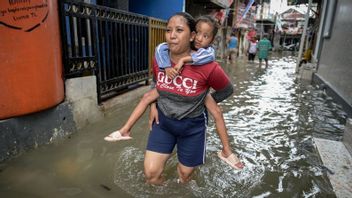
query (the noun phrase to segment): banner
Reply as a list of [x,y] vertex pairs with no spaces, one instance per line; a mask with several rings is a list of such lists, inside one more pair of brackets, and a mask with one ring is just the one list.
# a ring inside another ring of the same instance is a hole
[[223,25],[225,18],[228,13],[226,13],[226,9],[220,9],[222,10],[212,12],[210,15],[214,17],[219,23],[219,24]]
[[[246,28],[254,27],[254,24],[256,20],[256,6],[252,6],[253,2],[252,4],[248,3],[247,5],[243,4],[239,5],[237,12],[237,19],[236,23],[235,28],[243,28],[248,29]],[[248,7],[250,8],[248,9],[247,10],[248,5],[252,5]]]
[[245,17],[246,19],[246,15],[249,10],[253,4],[254,2],[254,0],[250,0],[247,5],[243,14],[240,20],[244,19]]

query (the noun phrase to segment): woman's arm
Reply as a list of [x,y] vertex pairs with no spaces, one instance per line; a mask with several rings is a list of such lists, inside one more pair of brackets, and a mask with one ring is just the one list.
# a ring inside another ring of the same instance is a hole
[[[158,114],[156,106],[156,102],[154,102],[150,104],[149,120],[148,122],[150,130],[152,129],[152,125],[155,121],[156,124],[159,124]],[[155,58],[152,63],[153,67],[153,74],[151,86],[152,89],[156,89],[156,83],[157,79],[156,74],[160,68],[159,69],[158,65]]]
[[217,103],[221,102],[233,94],[234,89],[232,84],[229,83],[226,87],[220,90],[216,90],[215,92],[211,93],[211,95]]
[[154,122],[157,124],[159,124],[158,114],[156,106],[156,103],[155,102],[150,105],[149,122],[148,120],[149,129],[152,130],[152,126]]
[[229,78],[223,70],[219,64],[216,65],[216,66],[210,74],[210,75],[208,78],[208,82],[211,87],[216,91],[210,94],[212,95],[212,96],[217,103],[218,103],[224,100],[233,94],[234,89],[232,84]]

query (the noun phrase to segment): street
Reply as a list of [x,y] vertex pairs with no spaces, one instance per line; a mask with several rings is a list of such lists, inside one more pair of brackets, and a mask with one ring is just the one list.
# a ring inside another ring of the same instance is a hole
[[345,114],[322,90],[318,90],[311,85],[298,82],[295,75],[296,57],[289,53],[272,53],[268,68],[259,68],[257,59],[252,63],[247,63],[246,57],[240,57],[235,63],[227,64],[224,60],[221,64],[235,86],[235,94],[221,104],[232,147],[246,165],[242,171],[234,170],[219,159],[216,153],[222,146],[215,130],[215,125],[211,118],[208,126],[206,163],[197,170],[192,181],[187,185],[176,184],[177,175],[176,168],[177,156],[173,154],[166,166],[165,175],[166,181],[164,186],[149,186],[144,183],[143,168],[144,152],[149,131],[148,127],[147,112],[132,130],[132,140],[112,143],[103,141],[104,136],[119,128],[128,117],[137,103],[138,99],[121,108],[99,123],[86,127],[62,142],[42,146],[0,165],[0,197],[194,197],[312,197],[336,197],[326,175],[330,172],[321,165],[319,155],[312,142],[312,137],[317,137],[340,141],[343,134]]

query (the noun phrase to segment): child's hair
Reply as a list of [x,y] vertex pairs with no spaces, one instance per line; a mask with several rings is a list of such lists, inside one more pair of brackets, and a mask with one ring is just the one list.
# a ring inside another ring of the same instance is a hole
[[211,26],[213,27],[213,35],[212,42],[216,36],[216,35],[218,31],[218,27],[217,22],[212,16],[208,15],[201,15],[203,16],[199,16],[196,20],[196,24],[200,23],[198,22],[203,22],[207,23]]
[[170,19],[173,17],[177,16],[181,16],[185,19],[188,26],[189,27],[191,32],[195,31],[195,23],[196,25],[194,18],[189,13],[185,12],[177,12],[168,19],[167,23],[169,23]]

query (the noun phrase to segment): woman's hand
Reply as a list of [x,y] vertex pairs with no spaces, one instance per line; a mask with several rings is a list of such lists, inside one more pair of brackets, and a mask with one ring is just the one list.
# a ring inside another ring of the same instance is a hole
[[158,113],[156,106],[156,103],[152,103],[150,107],[149,120],[148,125],[149,123],[150,132],[152,129],[153,122],[156,122],[154,123],[159,124]]

